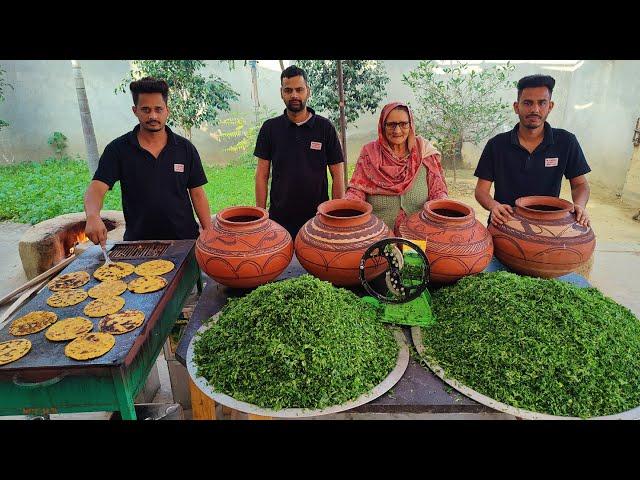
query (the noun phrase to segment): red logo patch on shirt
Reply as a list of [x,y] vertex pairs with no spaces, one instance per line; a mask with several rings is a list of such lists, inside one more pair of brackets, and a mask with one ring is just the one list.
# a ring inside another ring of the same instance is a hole
[[184,171],[184,164],[174,164],[174,172],[178,172],[183,173]]
[[322,143],[320,142],[316,142],[312,141],[310,145],[310,149],[317,150],[321,150],[322,147]]
[[558,166],[558,161],[560,160],[556,157],[554,158],[545,158],[545,167],[554,167]]

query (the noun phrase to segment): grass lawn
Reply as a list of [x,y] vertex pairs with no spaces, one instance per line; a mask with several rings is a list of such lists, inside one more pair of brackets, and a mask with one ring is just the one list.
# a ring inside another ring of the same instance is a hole
[[[89,170],[84,160],[67,158],[61,160],[51,158],[41,162],[28,162],[0,167],[0,220],[11,220],[17,222],[34,224],[62,214],[84,211],[83,197],[90,180]],[[213,213],[229,206],[238,205],[254,205],[254,167],[246,165],[219,166],[204,167],[209,182],[204,187]],[[106,193],[103,210],[122,210],[120,186],[119,181],[112,190]],[[331,179],[329,175],[329,193],[331,188]],[[353,164],[349,170],[353,172]]]

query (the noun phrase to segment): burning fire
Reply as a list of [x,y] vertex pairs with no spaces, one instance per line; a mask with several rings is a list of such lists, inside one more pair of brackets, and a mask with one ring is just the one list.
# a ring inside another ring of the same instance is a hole
[[76,246],[80,244],[88,241],[90,239],[85,235],[84,231],[77,233],[75,240],[72,243],[73,247],[70,247],[68,256],[70,256],[75,253]]

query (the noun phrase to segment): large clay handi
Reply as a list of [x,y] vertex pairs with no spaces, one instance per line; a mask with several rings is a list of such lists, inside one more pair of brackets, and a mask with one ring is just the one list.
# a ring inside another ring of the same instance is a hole
[[[355,286],[360,284],[359,275],[359,265],[364,252],[372,243],[390,236],[391,232],[384,222],[372,214],[372,206],[368,203],[356,200],[338,199],[324,202],[319,205],[316,216],[305,223],[296,236],[295,245],[296,256],[303,267],[314,276],[332,283],[337,286]],[[388,265],[386,260],[372,259],[365,264],[365,275],[367,279],[373,278],[385,271]]]
[[236,288],[252,288],[266,283],[278,277],[291,261],[293,254],[293,243],[290,234],[281,226],[268,218],[267,211],[259,207],[241,206],[223,209],[213,218],[213,230],[203,230],[196,243],[195,253],[197,261],[203,271],[220,284]]
[[400,235],[404,238],[418,240],[426,240],[426,252],[430,267],[430,281],[436,283],[451,283],[466,275],[474,274],[483,271],[489,263],[493,255],[493,244],[491,236],[485,227],[476,220],[473,208],[461,202],[448,199],[426,201],[422,210],[408,217],[399,227]]
[[588,261],[595,249],[595,236],[591,227],[583,227],[576,222],[575,215],[571,213],[574,204],[560,198],[545,196],[520,197],[516,202],[513,219],[498,227],[490,225],[489,230],[493,237],[496,257],[508,267],[514,271],[522,274],[546,278],[558,277],[574,271]]

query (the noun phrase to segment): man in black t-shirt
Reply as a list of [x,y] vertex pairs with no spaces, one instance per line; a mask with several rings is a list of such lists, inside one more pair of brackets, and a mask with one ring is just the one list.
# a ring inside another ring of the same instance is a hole
[[335,129],[328,119],[316,114],[314,110],[306,106],[310,93],[306,73],[296,66],[290,66],[281,73],[281,96],[286,106],[283,115],[268,120],[262,125],[256,143],[254,154],[258,159],[255,184],[256,206],[266,208],[269,175],[272,175],[269,212],[270,218],[288,230],[293,239],[304,223],[315,215],[319,204],[329,199],[328,194],[327,165],[332,176],[332,198],[342,198],[344,191],[343,154]]
[[163,80],[146,77],[130,84],[134,105],[133,112],[140,122],[133,130],[109,143],[101,156],[98,167],[85,194],[85,210],[87,219],[85,233],[94,243],[104,245],[107,237],[107,231],[100,214],[105,194],[119,180],[121,184],[122,202],[126,226],[124,240],[194,239],[198,237],[199,230],[193,214],[194,208],[203,229],[212,228],[210,208],[203,186],[207,181],[199,155],[192,143],[185,138],[176,134],[165,124],[169,115],[168,100],[168,84]]
[[[586,210],[590,189],[585,174],[591,171],[575,135],[563,129],[552,128],[545,120],[555,105],[551,98],[555,82],[552,77],[543,75],[533,75],[522,78],[517,84],[518,96],[513,105],[520,122],[511,131],[497,135],[489,140],[483,151],[474,174],[478,178],[474,196],[484,208],[490,211],[490,221],[495,225],[503,224],[510,219],[517,198],[536,195],[559,197],[563,176],[569,180],[576,219],[582,226],[590,226],[590,220]],[[493,181],[495,185],[494,198],[489,194]]]

